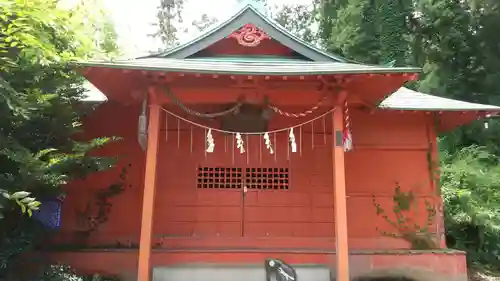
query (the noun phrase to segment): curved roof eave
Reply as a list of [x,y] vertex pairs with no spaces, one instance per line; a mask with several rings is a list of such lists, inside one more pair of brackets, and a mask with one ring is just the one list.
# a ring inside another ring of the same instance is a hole
[[431,111],[458,111],[456,112],[471,111],[500,112],[500,107],[498,106],[467,102],[453,99],[436,96],[419,92],[403,87],[402,87],[380,103],[379,107],[383,109],[398,110]]
[[[446,98],[436,96],[415,91],[402,87],[387,98],[379,105],[379,108],[390,110],[417,111],[454,111],[458,112],[463,111],[481,111],[493,113],[500,113],[500,107],[498,106],[480,104],[462,101]],[[87,97],[80,100],[85,103],[101,103],[107,101],[107,97],[88,81],[83,84],[83,87],[88,90]]]

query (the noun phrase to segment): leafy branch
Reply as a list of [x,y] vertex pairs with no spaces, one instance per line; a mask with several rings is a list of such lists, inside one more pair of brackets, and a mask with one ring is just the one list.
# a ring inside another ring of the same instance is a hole
[[435,241],[434,234],[428,230],[433,224],[436,213],[434,206],[427,200],[425,200],[425,208],[427,213],[426,222],[422,225],[418,224],[409,214],[413,214],[414,217],[418,212],[418,207],[415,194],[411,191],[406,192],[402,191],[400,186],[397,182],[394,194],[392,198],[393,203],[392,212],[396,220],[392,220],[386,212],[376,200],[375,196],[373,194],[373,203],[376,209],[376,214],[384,219],[396,232],[381,231],[377,226],[377,229],[382,235],[405,240],[409,242],[413,249],[423,250],[428,249],[434,249],[439,248],[439,244]]
[[[0,189],[0,194],[5,199],[14,201],[21,209],[23,214],[26,213],[31,217],[33,213],[33,211],[35,211],[39,210],[39,206],[42,204],[34,198],[28,196],[32,193],[23,191],[16,192],[12,194],[9,194],[6,190]],[[5,207],[0,203],[0,209],[2,209]],[[0,211],[0,219],[2,219],[3,215]]]
[[124,191],[126,183],[127,168],[123,168],[119,176],[119,180],[106,188],[100,189],[95,193],[93,202],[89,201],[84,209],[75,211],[78,219],[78,223],[84,230],[77,232],[84,237],[88,237],[92,233],[98,230],[99,226],[106,222],[107,222],[112,206],[110,199],[111,199],[119,195]]

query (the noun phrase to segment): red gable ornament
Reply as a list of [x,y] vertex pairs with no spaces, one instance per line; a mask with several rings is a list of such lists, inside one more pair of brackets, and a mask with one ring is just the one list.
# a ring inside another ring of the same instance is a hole
[[254,47],[259,45],[261,41],[267,39],[272,39],[266,33],[258,28],[252,24],[245,24],[243,27],[229,35],[228,38],[235,38],[240,45],[248,47]]

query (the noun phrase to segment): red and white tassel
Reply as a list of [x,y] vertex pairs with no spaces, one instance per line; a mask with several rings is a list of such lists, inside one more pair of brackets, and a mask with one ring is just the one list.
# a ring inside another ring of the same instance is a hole
[[345,101],[344,108],[344,123],[343,140],[342,138],[344,150],[346,152],[353,150],[352,137],[350,126],[350,120],[348,108],[347,101]]
[[237,147],[239,149],[240,153],[241,154],[245,153],[244,143],[240,133],[236,133],[236,137],[235,135]]
[[211,129],[209,129],[206,137],[207,147],[206,152],[209,153],[213,153],[214,151],[215,144],[214,139],[212,135]]
[[293,128],[291,128],[289,132],[289,140],[292,154],[293,152],[294,154],[297,150],[297,145],[295,140],[294,131],[293,133]]
[[263,137],[264,139],[265,144],[267,149],[269,150],[270,154],[274,154],[274,152],[270,138],[268,133],[266,132]]

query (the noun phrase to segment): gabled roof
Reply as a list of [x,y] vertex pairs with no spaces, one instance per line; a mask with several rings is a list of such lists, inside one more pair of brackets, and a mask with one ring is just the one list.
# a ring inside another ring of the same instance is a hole
[[183,59],[192,55],[225,38],[235,31],[239,29],[246,24],[250,23],[259,28],[272,38],[285,46],[314,61],[324,61],[347,62],[344,58],[329,54],[295,36],[284,28],[281,25],[265,16],[249,4],[229,19],[209,31],[205,32],[200,36],[186,43],[165,52],[145,57],[146,58],[174,58]]

